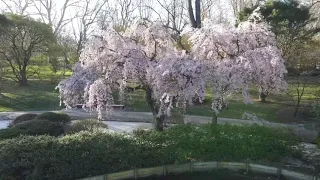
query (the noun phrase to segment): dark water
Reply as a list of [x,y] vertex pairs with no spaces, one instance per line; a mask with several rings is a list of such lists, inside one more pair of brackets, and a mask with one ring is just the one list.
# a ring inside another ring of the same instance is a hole
[[228,172],[200,172],[198,173],[186,173],[177,175],[173,175],[157,177],[153,176],[154,177],[141,178],[141,180],[277,180],[277,178],[275,177],[263,176],[262,174],[261,176],[255,175],[249,175],[239,174]]

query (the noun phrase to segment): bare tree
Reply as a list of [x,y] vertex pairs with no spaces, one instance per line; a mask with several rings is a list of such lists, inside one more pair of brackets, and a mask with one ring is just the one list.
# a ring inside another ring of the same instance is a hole
[[212,17],[213,12],[212,11],[213,8],[212,8],[216,2],[213,0],[203,0],[202,2],[201,0],[202,12],[201,17],[202,21],[203,19]]
[[37,9],[37,14],[35,15],[39,15],[42,21],[48,24],[52,27],[53,27],[53,31],[55,35],[58,35],[67,24],[70,23],[73,17],[67,17],[66,14],[67,10],[71,8],[70,7],[74,6],[79,2],[76,0],[64,0],[63,4],[61,8],[56,6],[55,0],[33,0],[33,4],[36,9]]
[[105,0],[95,0],[97,1],[91,0],[87,0],[83,1],[80,1],[85,3],[81,4],[77,7],[78,11],[76,14],[76,18],[73,21],[72,26],[74,38],[76,39],[77,43],[77,54],[79,55],[83,47],[83,46],[92,30],[92,28],[98,20],[98,16],[107,1]]
[[0,0],[0,5],[2,6],[1,10],[5,12],[8,12],[20,15],[26,15],[27,11],[27,10],[32,4],[32,0]]
[[[154,13],[153,14],[154,0],[147,0],[149,1],[142,0],[138,0],[137,5],[138,10],[139,18],[142,19],[150,20]],[[153,8],[150,8],[151,7]]]
[[294,90],[294,92],[287,92],[287,94],[291,99],[295,107],[294,110],[294,117],[298,119],[298,113],[301,105],[301,101],[304,94],[306,88],[308,84],[308,77],[304,76],[302,77],[298,75],[296,78],[296,84],[291,84],[291,85]]
[[[104,28],[108,26],[112,26],[118,30],[121,31],[125,30],[127,27],[131,25],[135,18],[142,16],[143,11],[142,10],[142,6],[139,5],[144,3],[140,0],[141,1],[131,0],[113,0],[115,1],[107,2],[101,11],[99,15],[99,21],[98,23],[100,27]],[[138,8],[141,7],[140,9]]]
[[133,16],[133,12],[135,11],[136,7],[133,3],[132,0],[116,0],[117,4],[118,4],[119,8],[118,10],[120,15],[119,24],[121,26],[124,28],[128,27],[128,24],[129,26],[131,22],[134,17]]
[[[184,0],[173,0],[169,1],[163,0],[155,0],[157,1],[157,5],[161,8],[158,11],[154,8],[149,6],[157,15],[159,20],[160,19],[163,22],[166,27],[171,29],[175,31],[179,34],[181,33],[182,29],[186,26],[185,15],[186,10],[185,9],[185,5]],[[165,14],[166,14],[166,16],[162,15]]]

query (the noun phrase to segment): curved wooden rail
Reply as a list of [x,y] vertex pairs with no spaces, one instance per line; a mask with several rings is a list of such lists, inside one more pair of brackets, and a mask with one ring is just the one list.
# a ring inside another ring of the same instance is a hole
[[291,180],[320,180],[320,175],[310,175],[288,170],[275,167],[256,164],[236,162],[219,162],[214,161],[210,162],[193,162],[182,164],[167,165],[148,168],[143,168],[113,173],[97,176],[80,179],[83,180],[114,180],[133,179],[137,179],[152,176],[164,176],[168,174],[178,174],[188,172],[200,172],[214,170],[224,169],[232,171],[238,171],[243,170],[249,172],[268,175],[272,175],[279,178],[283,177],[287,178]]

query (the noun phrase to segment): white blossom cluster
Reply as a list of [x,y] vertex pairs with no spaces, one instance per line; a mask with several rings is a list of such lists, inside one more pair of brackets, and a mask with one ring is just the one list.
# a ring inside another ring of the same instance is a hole
[[251,99],[248,90],[249,86],[253,84],[266,91],[276,93],[287,89],[287,84],[284,79],[284,74],[287,73],[281,51],[277,48],[276,43],[275,35],[270,31],[268,26],[262,22],[258,15],[253,14],[250,20],[239,24],[238,28],[226,28],[222,26],[209,24],[200,29],[189,30],[185,32],[192,44],[192,55],[197,61],[201,61],[205,65],[206,69],[205,74],[206,80],[211,89],[213,96],[213,102],[212,107],[217,113],[221,108],[221,103],[216,103],[232,93],[242,93],[243,97],[245,103],[251,103]]
[[215,112],[221,108],[225,95],[236,92],[241,92],[245,103],[251,103],[248,87],[253,84],[257,85],[271,92],[277,92],[287,87],[284,77],[286,71],[281,52],[276,46],[274,34],[270,32],[268,26],[255,17],[254,19],[240,24],[238,28],[227,28],[216,25],[206,25],[199,29],[191,29],[183,34],[188,37],[192,47],[191,53],[187,53],[181,50],[177,50],[173,38],[177,35],[157,22],[148,24],[138,23],[128,29],[123,33],[117,32],[111,28],[97,33],[86,45],[80,57],[80,61],[75,66],[73,76],[59,83],[61,101],[69,107],[79,103],[84,103],[86,109],[99,112],[100,119],[104,110],[109,111],[108,106],[113,103],[112,93],[118,90],[122,93],[124,89],[132,84],[138,84],[150,95],[154,105],[153,110],[156,116],[169,116],[176,103],[183,102],[182,104],[191,103],[196,96],[200,101],[204,99],[205,86],[209,86],[214,94],[213,98],[220,101],[213,101],[212,107]]

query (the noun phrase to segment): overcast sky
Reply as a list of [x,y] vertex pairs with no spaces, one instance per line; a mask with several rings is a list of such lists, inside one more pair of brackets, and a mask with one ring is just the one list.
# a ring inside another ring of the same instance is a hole
[[[233,15],[231,8],[230,3],[227,3],[231,0],[215,0],[215,2],[212,9],[215,14],[215,17],[223,16],[224,19],[228,19],[230,22],[234,22],[235,18]],[[0,9],[3,13],[4,12],[8,11],[7,5],[11,6],[13,11],[18,12],[19,12],[19,8],[14,4],[18,4],[18,2],[22,2],[22,4],[27,1],[33,1],[31,0],[0,0]],[[86,1],[84,0],[80,0],[78,4],[77,2],[74,7],[69,7],[66,13],[65,18],[69,19],[75,17],[76,13],[81,9],[81,2],[82,4]],[[153,1],[153,9],[155,9],[158,13],[153,13],[153,19],[155,19],[159,17],[159,13],[162,17],[166,17],[167,13],[164,12],[159,5],[156,0],[148,0],[148,4],[149,3]],[[24,14],[26,14],[30,15],[34,18],[36,19],[41,18],[39,17],[37,9],[32,5],[27,8],[27,9]],[[74,19],[73,23],[69,23],[65,26],[65,30],[71,32],[73,27],[77,29],[78,25],[76,19],[75,21]],[[62,7],[65,0],[53,0],[56,5],[56,9],[60,11]],[[110,6],[113,7],[115,2],[116,1],[110,0],[107,3],[106,7]],[[91,0],[91,6],[94,6],[98,0]],[[141,0],[132,0],[133,3],[136,3]],[[165,2],[169,1],[163,0],[161,1]],[[186,17],[185,21],[188,21],[187,17]],[[73,1],[78,1],[76,0],[70,0]]]

